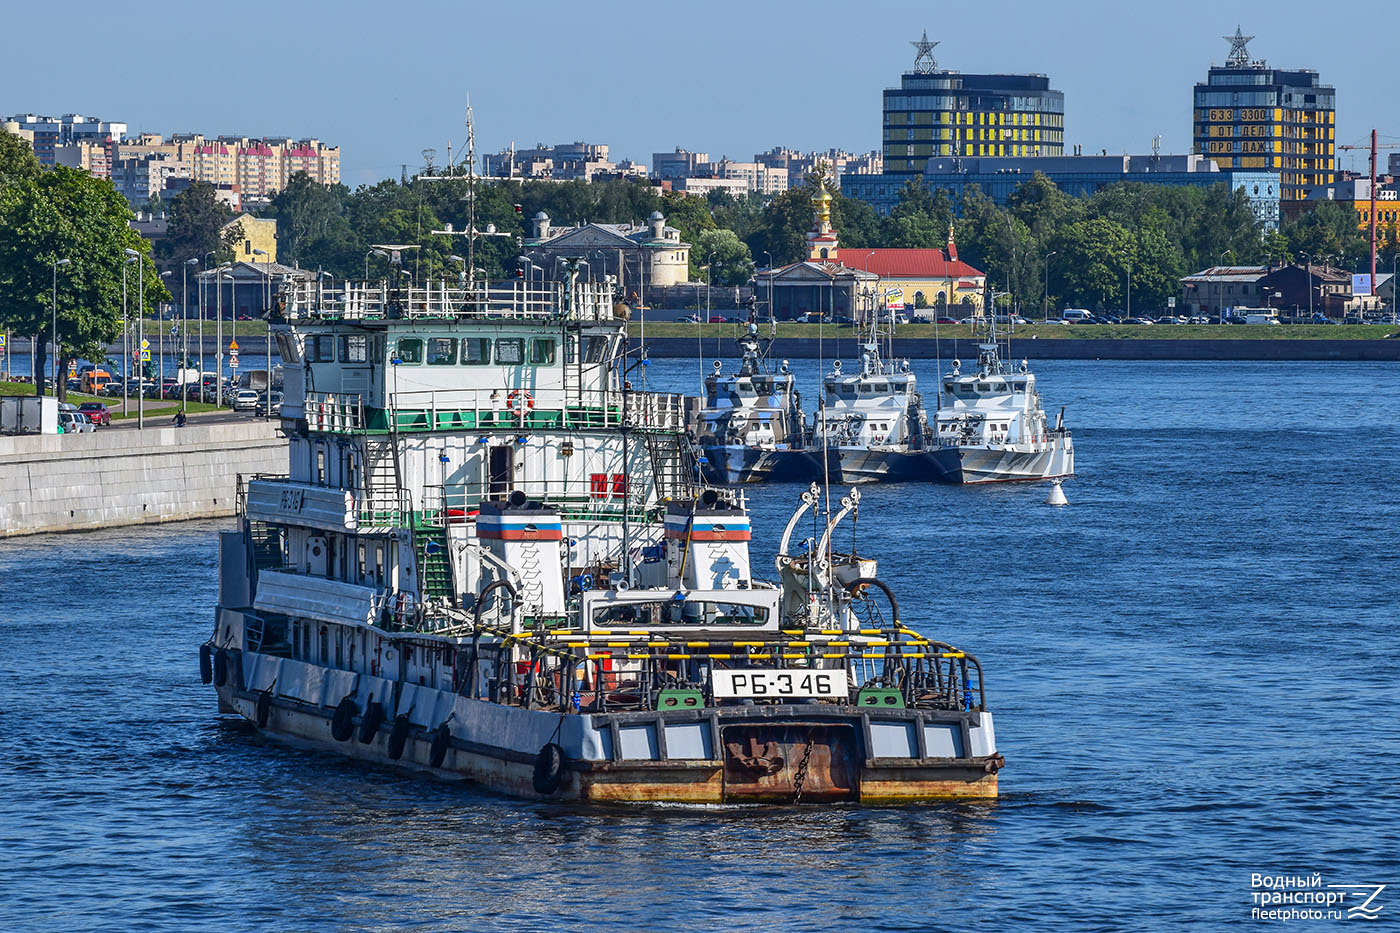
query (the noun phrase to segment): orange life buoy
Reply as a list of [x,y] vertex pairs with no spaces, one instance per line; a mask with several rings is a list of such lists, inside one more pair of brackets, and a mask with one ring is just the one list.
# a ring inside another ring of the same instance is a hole
[[525,415],[535,407],[534,399],[528,391],[521,389],[511,391],[507,398],[507,408],[518,417],[523,419]]

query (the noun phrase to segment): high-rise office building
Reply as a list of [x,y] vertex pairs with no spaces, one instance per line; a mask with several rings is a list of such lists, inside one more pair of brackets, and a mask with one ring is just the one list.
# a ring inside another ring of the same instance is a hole
[[885,88],[883,100],[883,153],[885,174],[922,175],[931,156],[1055,156],[1064,154],[1064,93],[1050,88],[1048,76],[1037,74],[971,74],[939,69],[931,51],[939,43],[928,41],[926,33],[913,44],[917,52],[912,71],[902,74],[899,88]]
[[1318,73],[1310,70],[1285,70],[1269,68],[1264,60],[1251,60],[1246,46],[1253,36],[1244,36],[1238,27],[1235,35],[1224,37],[1232,44],[1225,65],[1210,67],[1206,83],[1195,85],[1193,99],[1193,130],[1194,152],[1210,156],[1221,168],[1276,172],[1280,177],[1280,192],[1283,202],[1303,200],[1312,187],[1335,181],[1335,89],[1319,83]]

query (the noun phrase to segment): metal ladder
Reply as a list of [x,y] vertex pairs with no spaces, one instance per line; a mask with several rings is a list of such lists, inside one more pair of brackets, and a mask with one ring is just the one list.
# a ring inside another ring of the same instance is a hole
[[695,465],[682,437],[671,432],[647,432],[644,436],[656,489],[657,498],[685,498],[693,495],[695,484]]
[[369,524],[376,526],[394,525],[403,504],[402,488],[396,438],[392,435],[385,438],[367,437],[365,443],[364,479],[366,499],[363,512],[369,513]]

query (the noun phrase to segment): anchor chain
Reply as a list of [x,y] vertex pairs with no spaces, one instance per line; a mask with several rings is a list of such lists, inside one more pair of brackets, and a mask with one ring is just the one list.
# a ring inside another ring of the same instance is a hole
[[800,803],[803,791],[803,787],[808,773],[808,768],[814,745],[814,739],[809,737],[803,756],[794,776],[794,795],[793,804],[796,805]]

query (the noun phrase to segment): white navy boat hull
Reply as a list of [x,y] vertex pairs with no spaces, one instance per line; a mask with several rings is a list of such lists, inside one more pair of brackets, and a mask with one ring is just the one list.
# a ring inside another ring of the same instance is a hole
[[1071,438],[1066,437],[1040,450],[1019,450],[1009,447],[951,446],[922,451],[845,448],[840,450],[840,475],[842,483],[887,482],[939,482],[955,484],[971,484],[1042,480],[1067,477],[1074,474],[1074,452]]

